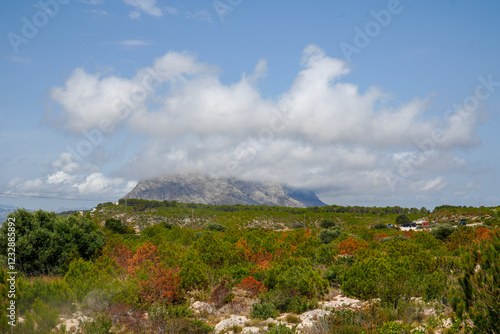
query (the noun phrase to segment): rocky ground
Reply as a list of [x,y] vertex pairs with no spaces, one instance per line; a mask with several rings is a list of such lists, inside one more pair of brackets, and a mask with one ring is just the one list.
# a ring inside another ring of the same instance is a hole
[[[214,327],[214,334],[236,334],[267,333],[271,327],[283,325],[291,329],[295,329],[297,333],[310,334],[328,333],[328,326],[325,319],[333,310],[346,309],[355,310],[364,308],[371,303],[376,303],[378,300],[364,301],[347,297],[342,294],[331,294],[327,300],[318,303],[318,308],[299,314],[284,313],[275,318],[261,319],[252,319],[250,315],[252,304],[259,301],[249,297],[245,291],[238,289],[234,289],[235,297],[230,303],[218,308],[213,302],[191,300],[191,307],[197,318],[202,319]],[[85,322],[94,321],[91,317],[85,315],[81,312],[77,312],[69,316],[62,316],[56,330],[66,329],[68,333],[81,333],[81,325]],[[413,298],[413,302],[421,307],[421,311],[424,316],[433,316],[439,318],[439,312],[432,305],[424,303],[421,299]],[[116,315],[127,315],[130,320],[147,322],[150,318],[147,312],[117,312],[115,309],[112,313]],[[445,329],[453,325],[451,319],[446,317],[441,317],[433,332],[437,334],[444,333]],[[426,328],[424,324],[414,329],[411,333],[426,333]],[[123,326],[114,326],[110,331],[118,333],[126,333]]]

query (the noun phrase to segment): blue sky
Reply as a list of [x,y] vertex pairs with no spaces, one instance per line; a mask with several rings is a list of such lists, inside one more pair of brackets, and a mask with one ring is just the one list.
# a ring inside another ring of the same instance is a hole
[[0,204],[43,209],[86,207],[122,197],[142,178],[175,173],[203,173],[221,177],[267,180],[314,190],[327,204],[428,207],[444,204],[469,205],[500,205],[500,159],[498,154],[500,94],[500,26],[498,1],[462,1],[251,1],[245,0],[193,1],[125,0],[44,0],[0,3]]

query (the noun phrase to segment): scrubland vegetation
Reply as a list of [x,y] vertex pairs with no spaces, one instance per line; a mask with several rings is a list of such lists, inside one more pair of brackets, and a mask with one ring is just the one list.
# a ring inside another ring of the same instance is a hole
[[[60,322],[60,315],[68,317],[78,311],[83,333],[211,333],[220,317],[208,312],[196,312],[190,307],[194,301],[210,302],[222,314],[246,314],[257,324],[285,313],[288,323],[300,323],[299,314],[318,307],[318,302],[331,299],[340,294],[368,301],[363,307],[332,310],[331,314],[320,319],[307,333],[498,333],[500,329],[500,233],[496,208],[438,207],[432,213],[426,209],[345,207],[335,206],[303,209],[255,206],[217,206],[134,200],[128,200],[126,224],[124,204],[103,203],[91,214],[58,216],[50,212],[18,210],[9,216],[16,220],[17,315],[24,320],[14,328],[14,333],[49,333]],[[386,224],[394,224],[401,213],[412,220],[425,217],[434,227],[431,231],[402,231],[396,228],[387,228]],[[8,288],[6,269],[0,269],[0,291],[2,303],[0,310],[0,332],[11,332],[5,315]],[[6,267],[7,243],[7,227],[5,223],[0,230],[0,253],[2,264]],[[292,333],[293,329],[283,326],[268,326],[269,333]],[[475,226],[456,226],[461,220],[484,224]],[[443,330],[443,319],[449,319],[452,323]],[[241,332],[241,328],[234,328],[233,333]]]

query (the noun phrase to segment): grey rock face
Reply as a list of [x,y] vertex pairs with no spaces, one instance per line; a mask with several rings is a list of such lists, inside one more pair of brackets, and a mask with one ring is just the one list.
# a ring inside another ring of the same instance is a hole
[[311,191],[306,191],[291,188],[274,183],[245,181],[234,178],[215,178],[198,175],[177,175],[159,177],[139,181],[135,188],[123,198],[132,198],[161,201],[166,200],[171,201],[175,200],[184,203],[196,203],[220,205],[232,205],[236,204],[251,205],[261,205],[299,207],[322,206],[326,205]]

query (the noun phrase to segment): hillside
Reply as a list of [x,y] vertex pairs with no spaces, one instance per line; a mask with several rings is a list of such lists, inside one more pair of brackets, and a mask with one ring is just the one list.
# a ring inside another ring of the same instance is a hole
[[123,198],[130,199],[130,198],[162,201],[174,201],[185,203],[195,203],[219,205],[232,205],[236,204],[251,205],[261,205],[295,207],[309,207],[326,205],[312,191],[295,189],[274,183],[246,181],[234,178],[215,178],[198,175],[177,175],[159,177],[139,181],[135,188]]

